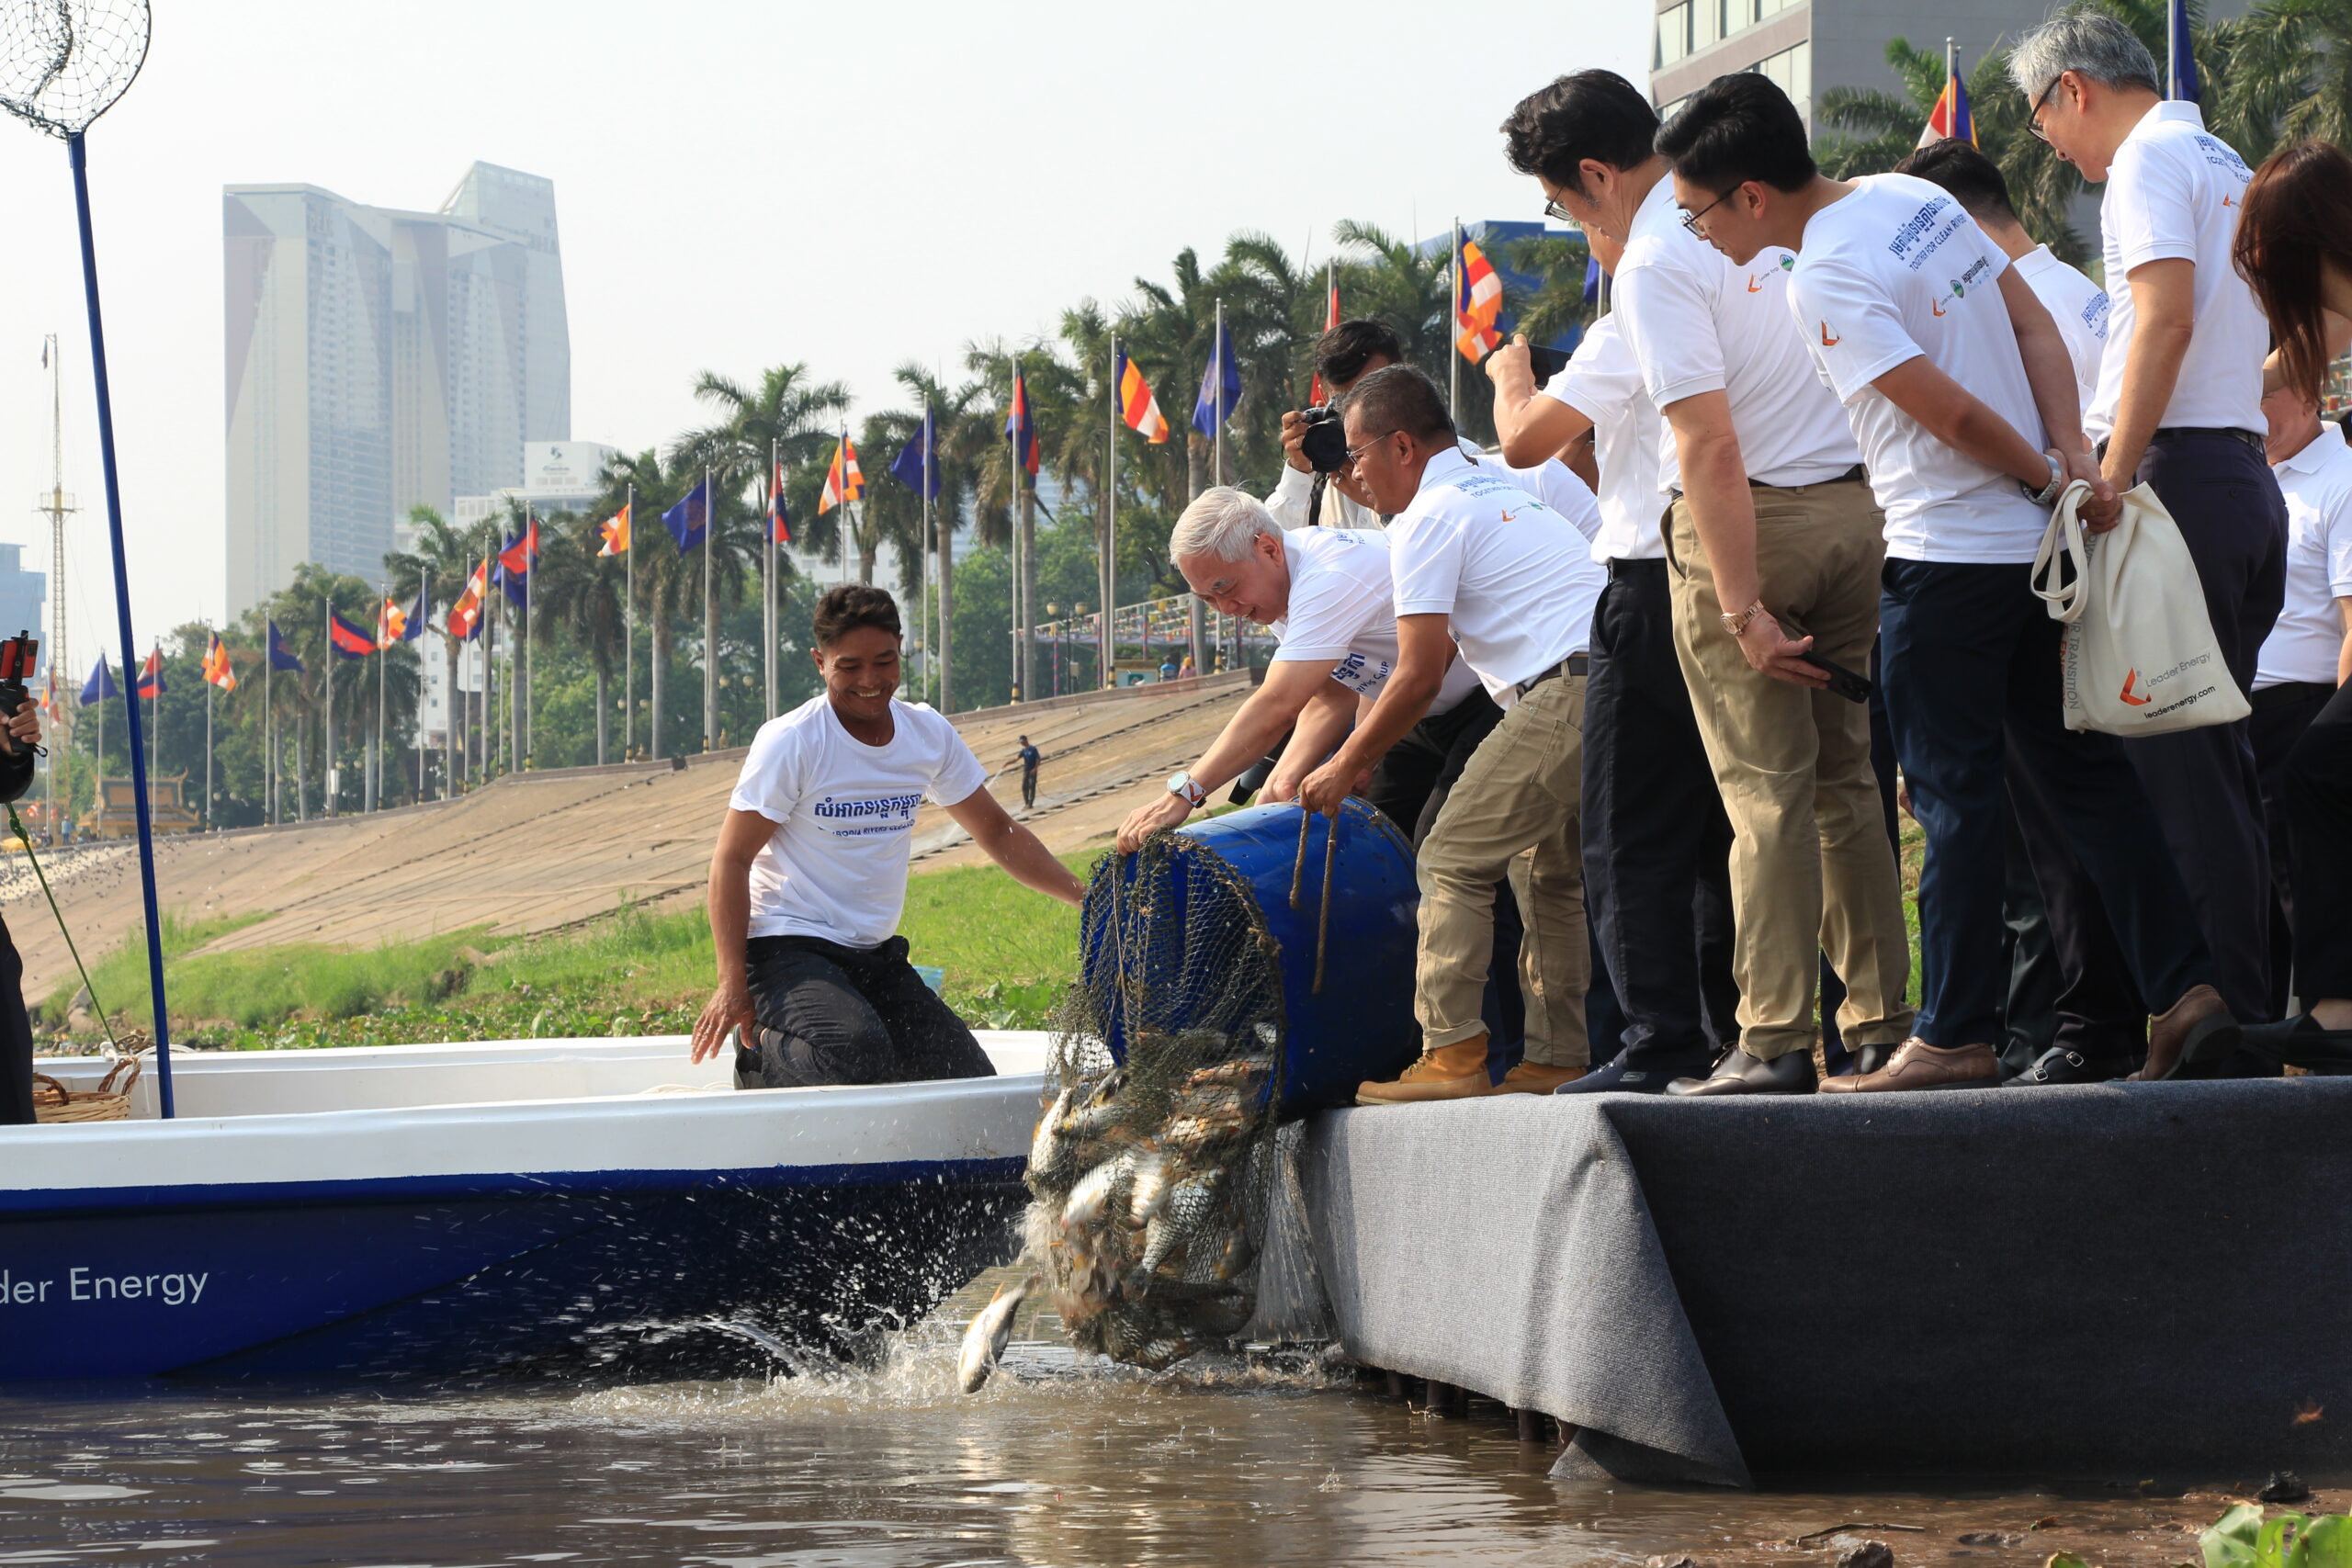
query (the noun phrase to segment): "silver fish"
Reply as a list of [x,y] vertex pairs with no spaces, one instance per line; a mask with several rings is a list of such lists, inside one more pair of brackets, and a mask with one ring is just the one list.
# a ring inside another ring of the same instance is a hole
[[1077,1086],[1065,1088],[1043,1113],[1035,1132],[1029,1159],[1029,1172],[1034,1177],[1051,1179],[1068,1147],[1061,1136],[1061,1122],[1069,1109]]
[[1246,1085],[1270,1072],[1272,1065],[1269,1059],[1254,1057],[1239,1057],[1195,1070],[1184,1079],[1179,1092],[1213,1085]]
[[1160,1210],[1147,1228],[1144,1252],[1130,1286],[1136,1289],[1172,1256],[1176,1255],[1214,1221],[1219,1205],[1220,1173],[1212,1173],[1178,1181],[1170,1190]]
[[1219,1281],[1231,1280],[1246,1269],[1256,1256],[1255,1249],[1249,1237],[1246,1228],[1237,1227],[1227,1243],[1222,1257],[1212,1271],[1212,1277]]
[[1129,1196],[1129,1225],[1137,1228],[1144,1227],[1159,1210],[1171,1187],[1170,1161],[1165,1154],[1153,1148],[1135,1156]]
[[1001,1285],[989,1304],[974,1316],[963,1337],[957,1361],[958,1384],[963,1393],[975,1393],[984,1385],[1001,1359],[1011,1335],[1018,1307],[1038,1278],[1032,1273],[1007,1292]]
[[1099,1223],[1106,1211],[1111,1194],[1118,1180],[1131,1170],[1134,1156],[1130,1152],[1097,1166],[1073,1185],[1063,1209],[1061,1223],[1065,1228],[1091,1228]]

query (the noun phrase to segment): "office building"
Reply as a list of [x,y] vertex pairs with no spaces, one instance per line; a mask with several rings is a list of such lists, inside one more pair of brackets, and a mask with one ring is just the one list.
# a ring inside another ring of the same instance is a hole
[[[42,643],[33,678],[45,675],[49,668],[50,638],[46,619],[47,573],[24,569],[21,562],[22,544],[0,543],[0,637],[13,637],[22,630]],[[32,689],[33,680],[27,680],[28,689]]]
[[571,434],[569,340],[551,181],[477,162],[436,212],[368,207],[311,185],[234,186],[224,191],[228,601],[233,615],[287,583],[303,559],[372,579],[380,574],[396,522],[419,502],[447,513],[458,494],[482,494],[521,482],[524,443],[565,441]]

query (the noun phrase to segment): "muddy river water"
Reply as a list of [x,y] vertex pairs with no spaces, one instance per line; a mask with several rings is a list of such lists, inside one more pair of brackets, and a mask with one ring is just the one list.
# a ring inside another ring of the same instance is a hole
[[[71,1388],[0,1395],[0,1563],[483,1564],[639,1562],[732,1568],[850,1568],[1000,1564],[1642,1563],[1656,1554],[1709,1564],[1830,1564],[1862,1539],[1885,1540],[1898,1563],[2040,1564],[2062,1550],[2100,1565],[2193,1563],[2197,1531],[2261,1476],[1779,1480],[1752,1494],[1548,1479],[1552,1448],[1521,1444],[1505,1413],[1482,1404],[1449,1419],[1307,1360],[1193,1362],[1154,1377],[1076,1363],[1047,1321],[1026,1321],[1001,1374],[975,1398],[954,1391],[956,1333],[984,1287],[898,1343],[880,1370],[808,1378],[598,1387],[541,1381],[456,1391],[254,1388]],[[2306,1508],[2344,1509],[2352,1494],[2325,1488]]]

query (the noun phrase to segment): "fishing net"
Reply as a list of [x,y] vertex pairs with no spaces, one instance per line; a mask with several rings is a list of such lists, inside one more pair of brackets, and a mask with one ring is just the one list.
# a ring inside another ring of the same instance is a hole
[[151,19],[147,0],[0,0],[0,108],[44,131],[62,138],[78,135],[118,100],[140,73],[149,46]]
[[1249,882],[1216,852],[1185,833],[1154,835],[1130,860],[1109,854],[1095,867],[1081,919],[1082,978],[1057,1012],[1043,1115],[1029,1166],[1028,1255],[1050,1283],[1057,1314],[1078,1348],[1154,1370],[1239,1335],[1253,1314],[1269,1200],[1279,1172],[1274,1136],[1283,1088],[1283,959]]

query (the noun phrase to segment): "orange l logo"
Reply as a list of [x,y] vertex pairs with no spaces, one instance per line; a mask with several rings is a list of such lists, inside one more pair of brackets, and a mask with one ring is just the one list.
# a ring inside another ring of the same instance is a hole
[[2235,205],[2231,196],[2225,195],[2222,201],[2222,205],[2226,208]]
[[1500,513],[1499,517],[1500,522],[1508,523],[1514,520],[1514,514],[1506,511]]
[[1760,285],[1752,272],[1747,282],[1747,291],[1752,294],[1760,291]]
[[1842,337],[1833,337],[1829,333],[1825,320],[1820,326],[1820,334],[1822,345],[1826,347],[1834,346],[1842,341]]
[[2129,671],[2120,694],[2120,700],[2128,705],[2145,705],[2154,700],[2148,696],[2134,695],[2133,691],[2137,677],[2136,668]]
[[1931,301],[1931,310],[1933,315],[1939,318],[1942,317],[1947,313],[1941,303],[1940,297]]

